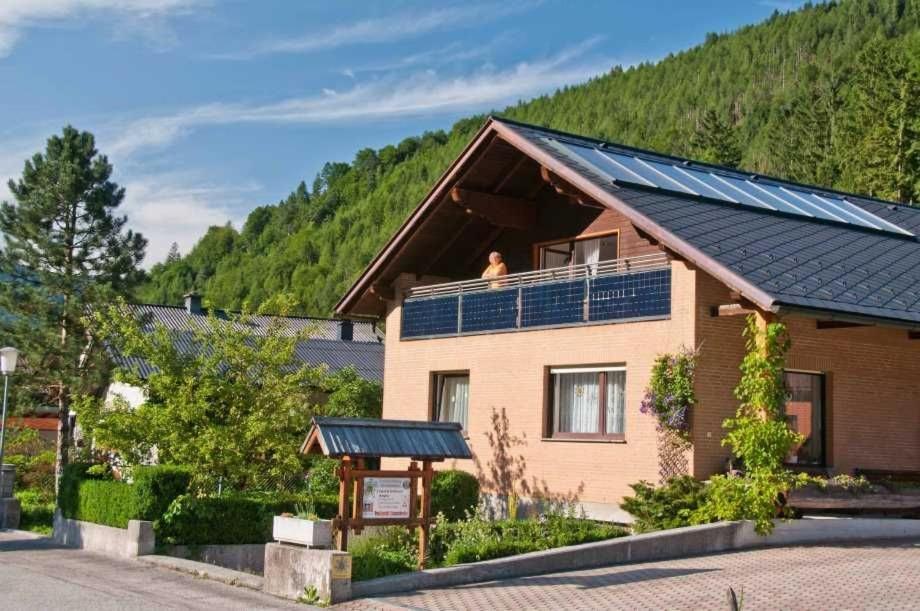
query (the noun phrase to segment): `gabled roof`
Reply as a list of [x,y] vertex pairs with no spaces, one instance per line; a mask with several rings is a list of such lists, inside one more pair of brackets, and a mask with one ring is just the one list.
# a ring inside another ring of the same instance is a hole
[[[920,326],[920,243],[914,234],[920,232],[920,209],[864,197],[788,182],[595,140],[502,119],[490,118],[471,146],[442,179],[336,307],[345,314],[389,257],[408,241],[427,208],[434,207],[456,178],[455,166],[465,157],[472,157],[490,134],[497,136],[600,203],[625,215],[636,227],[767,311],[806,310],[824,314]],[[683,183],[699,185],[689,190],[666,177],[650,181],[596,155],[612,154],[615,159],[638,158],[642,164],[670,173],[675,166],[701,177],[697,172],[717,174],[714,190],[692,177]],[[766,205],[741,201],[741,193],[721,183],[740,181]],[[783,206],[783,198],[793,203],[793,207]],[[828,202],[828,212],[821,210],[822,202]],[[571,151],[590,152],[581,157]],[[778,193],[779,200],[763,190]]]
[[419,460],[469,459],[473,456],[463,436],[460,423],[323,417],[314,417],[312,427],[301,448],[302,453],[320,453],[333,458],[350,457],[404,457]]
[[[310,339],[298,343],[296,350],[296,360],[306,365],[327,364],[331,373],[352,365],[363,379],[383,382],[383,335],[372,322],[352,321],[352,340],[339,340],[340,320],[305,317],[253,316],[247,318],[247,330],[255,336],[264,335],[273,321],[282,322],[282,329],[292,336],[298,333],[308,332]],[[175,346],[184,353],[193,353],[199,349],[195,341],[195,332],[207,328],[207,309],[200,314],[192,313],[182,306],[135,304],[128,306],[142,323],[144,331],[151,331],[158,326],[163,326],[170,331]],[[129,358],[110,351],[116,365],[133,370],[143,377],[150,375],[155,369],[143,359]],[[222,311],[215,311],[216,316],[229,320],[233,315]]]

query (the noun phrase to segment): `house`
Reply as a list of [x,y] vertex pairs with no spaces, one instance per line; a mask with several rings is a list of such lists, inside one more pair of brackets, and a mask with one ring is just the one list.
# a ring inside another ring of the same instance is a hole
[[[385,320],[389,340],[385,346],[384,418],[458,420],[466,430],[475,459],[456,463],[493,487],[513,479],[516,495],[577,499],[590,516],[623,519],[618,504],[634,481],[658,481],[661,460],[656,420],[639,409],[656,355],[700,347],[695,386],[698,402],[691,414],[690,448],[682,455],[688,473],[703,479],[726,468],[722,422],[738,408],[733,394],[746,345],[742,333],[748,313],[787,324],[792,344],[787,360],[788,421],[809,438],[789,459],[802,468],[838,474],[863,469],[920,470],[920,241],[920,209],[792,183],[491,117],[336,306],[337,315]],[[511,273],[497,282],[479,279],[491,251],[501,252]]]
[[[311,366],[326,365],[331,373],[352,366],[363,379],[382,383],[383,373],[383,332],[371,321],[334,320],[329,318],[254,315],[247,319],[253,334],[265,333],[271,322],[280,320],[290,333],[307,332],[310,339],[298,343],[295,356],[300,363]],[[207,328],[208,309],[202,306],[201,296],[196,293],[188,293],[183,306],[133,304],[129,306],[148,331],[161,325],[170,331],[178,348],[183,351],[195,351],[194,331]],[[106,402],[112,401],[117,394],[131,405],[138,406],[144,399],[141,388],[113,380],[106,392]],[[152,366],[141,359],[131,358],[109,351],[115,366],[135,370],[144,377],[153,371]],[[216,311],[217,317],[228,318],[228,312]]]

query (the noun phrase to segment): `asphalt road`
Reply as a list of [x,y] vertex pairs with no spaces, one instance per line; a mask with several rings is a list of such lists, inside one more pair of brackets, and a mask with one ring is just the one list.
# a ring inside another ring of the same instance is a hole
[[38,538],[14,531],[0,531],[0,609],[6,611],[31,610],[90,610],[95,611],[120,610],[206,609],[210,611],[233,609],[305,609],[304,605],[284,601],[262,593],[128,560],[119,560],[83,551],[56,547],[46,538]]

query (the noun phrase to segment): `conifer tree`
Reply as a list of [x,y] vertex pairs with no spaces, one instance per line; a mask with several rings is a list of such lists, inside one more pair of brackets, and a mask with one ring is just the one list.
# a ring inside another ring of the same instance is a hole
[[842,182],[845,189],[881,198],[908,203],[917,201],[920,196],[920,62],[916,56],[920,51],[920,36],[916,35],[905,40],[874,39],[859,57],[850,95],[848,100],[842,154]]
[[111,180],[113,166],[96,149],[93,135],[67,125],[60,136],[49,137],[44,153],[38,153],[25,162],[21,179],[8,182],[15,203],[5,202],[0,207],[0,226],[6,246],[0,258],[0,271],[11,280],[0,285],[0,308],[7,314],[0,321],[7,339],[23,352],[24,370],[18,382],[22,398],[33,406],[55,406],[59,416],[56,469],[57,479],[68,458],[70,436],[69,397],[92,386],[98,368],[90,367],[96,351],[89,350],[83,319],[89,308],[110,298],[113,293],[126,293],[140,277],[138,267],[144,255],[146,241],[141,235],[125,229],[126,218],[114,215],[124,196],[124,190]]
[[167,264],[176,262],[180,260],[181,256],[177,242],[173,242],[171,245],[166,258],[165,261]]
[[727,122],[722,120],[714,110],[707,110],[703,115],[698,126],[691,139],[692,157],[698,160],[731,167],[738,167],[741,161],[741,153],[736,135],[731,125]]

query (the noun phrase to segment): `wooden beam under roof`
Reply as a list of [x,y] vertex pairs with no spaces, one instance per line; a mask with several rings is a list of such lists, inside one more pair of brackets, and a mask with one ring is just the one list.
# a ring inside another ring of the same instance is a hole
[[740,303],[731,303],[711,307],[710,314],[713,317],[738,316],[745,316],[759,312],[756,308],[752,307],[748,304]]
[[524,230],[529,230],[537,225],[537,208],[531,203],[520,199],[456,187],[450,191],[451,199],[469,214],[484,218],[491,224],[497,227]]
[[540,166],[540,175],[544,182],[552,186],[557,193],[571,200],[579,205],[593,208],[604,209],[606,208],[593,200],[553,172],[544,166]]
[[464,232],[473,222],[473,217],[469,216],[454,232],[452,236],[444,242],[444,243],[422,268],[421,273],[426,274],[431,270],[457,241]]

